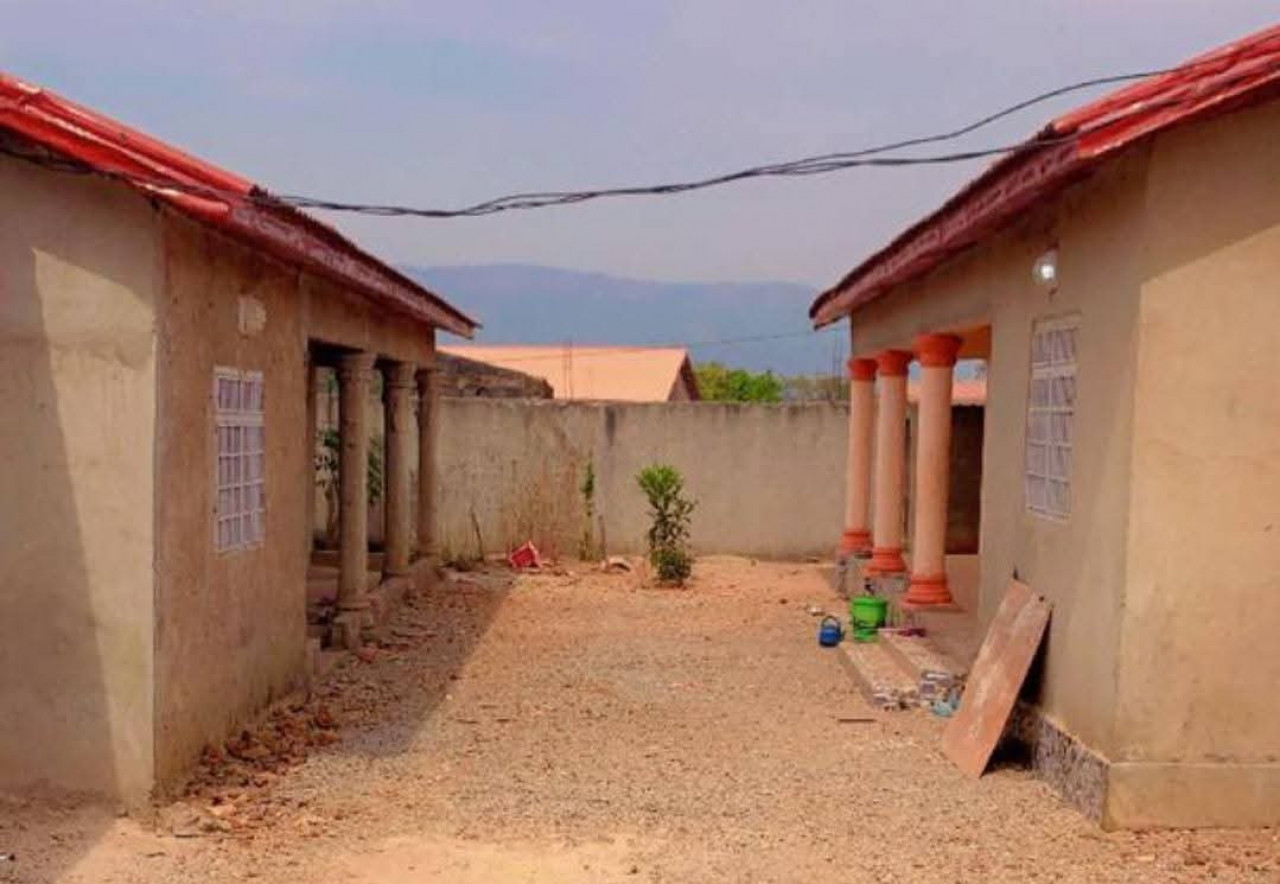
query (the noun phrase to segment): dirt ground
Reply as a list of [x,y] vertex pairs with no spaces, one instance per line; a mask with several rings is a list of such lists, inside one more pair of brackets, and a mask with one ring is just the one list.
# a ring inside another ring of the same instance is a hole
[[259,730],[206,757],[185,801],[162,809],[155,824],[71,800],[0,798],[0,855],[0,881],[45,882],[409,882],[513,882],[1136,881],[1280,881],[1280,836],[1275,831],[1102,833],[1024,771],[1001,768],[974,782],[958,774],[935,748],[942,724],[920,712],[882,713],[864,703],[832,652],[818,648],[809,604],[839,608],[816,566],[717,558],[701,560],[687,590],[645,588],[635,574],[603,574],[582,568],[511,579],[498,571],[462,575],[405,608],[382,648],[336,670],[308,701],[283,708]]

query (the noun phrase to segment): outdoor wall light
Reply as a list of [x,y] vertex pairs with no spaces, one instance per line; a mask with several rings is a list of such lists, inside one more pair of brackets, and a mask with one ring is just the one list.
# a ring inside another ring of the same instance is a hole
[[1056,248],[1051,248],[1037,258],[1033,266],[1032,275],[1036,284],[1051,291],[1055,289],[1058,281],[1058,252]]

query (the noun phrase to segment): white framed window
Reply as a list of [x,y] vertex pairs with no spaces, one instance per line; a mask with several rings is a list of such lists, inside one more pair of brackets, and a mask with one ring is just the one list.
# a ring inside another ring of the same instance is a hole
[[214,372],[215,429],[217,443],[215,490],[214,540],[217,552],[230,552],[260,546],[264,540],[265,520],[264,382],[262,373],[219,367]]
[[1071,512],[1071,472],[1076,394],[1077,344],[1079,315],[1037,321],[1033,328],[1031,351],[1031,370],[1026,437],[1025,482],[1026,506],[1030,511],[1049,518],[1066,520]]

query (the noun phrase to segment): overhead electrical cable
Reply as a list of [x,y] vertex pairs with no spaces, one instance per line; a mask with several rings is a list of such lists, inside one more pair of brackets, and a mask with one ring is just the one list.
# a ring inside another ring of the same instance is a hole
[[[413,217],[439,219],[486,216],[503,212],[569,205],[608,198],[673,195],[717,187],[749,179],[819,175],[861,167],[888,168],[951,164],[1047,147],[1072,141],[1092,131],[1086,128],[1054,136],[1049,129],[1030,141],[930,155],[886,156],[902,150],[956,140],[1035,105],[1081,90],[1187,71],[1202,65],[1229,67],[1232,58],[1219,56],[1168,68],[1099,77],[1075,82],[1033,95],[958,128],[926,136],[904,139],[856,150],[821,154],[784,162],[754,166],[704,178],[651,185],[567,191],[528,192],[512,194],[453,209],[342,201],[295,194],[276,194],[260,189],[249,193],[225,191],[178,180],[89,168],[75,161],[47,153],[33,154],[0,144],[0,152],[59,171],[97,175],[156,190],[175,192],[229,203],[250,200],[262,205],[354,213],[383,217]],[[1160,101],[1139,103],[1104,120],[1104,125],[1114,125],[1127,117],[1195,99],[1199,96],[1179,94]],[[1223,86],[1257,75],[1256,67],[1218,85]]]

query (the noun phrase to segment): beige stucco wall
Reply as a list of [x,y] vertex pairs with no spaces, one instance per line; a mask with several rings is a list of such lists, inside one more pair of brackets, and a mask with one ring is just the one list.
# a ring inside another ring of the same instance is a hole
[[328,280],[304,274],[300,280],[302,320],[308,337],[315,341],[343,347],[374,352],[384,358],[413,362],[420,365],[434,362],[434,334],[432,329],[374,307],[366,300],[352,296]]
[[696,550],[782,557],[829,554],[838,540],[843,514],[844,482],[831,478],[842,474],[847,442],[847,408],[833,405],[744,405],[717,403],[603,403],[445,399],[439,405],[441,431],[438,456],[440,539],[444,555],[474,554],[477,544],[471,513],[479,525],[486,552],[506,551],[529,538],[552,554],[576,557],[584,525],[581,485],[588,460],[595,465],[597,511],[604,516],[609,552],[642,552],[647,525],[646,504],[634,478],[642,467],[660,461],[680,468],[698,505],[693,517],[692,541]]
[[[308,440],[306,367],[309,343],[372,351],[382,356],[427,364],[433,356],[431,329],[392,318],[326,280],[302,274],[176,215],[166,215],[163,232],[166,294],[161,314],[159,472],[156,653],[157,781],[164,787],[191,764],[203,743],[223,737],[232,727],[300,683],[305,676],[305,591],[309,546],[308,492],[313,479],[312,440]],[[212,396],[215,366],[263,372],[265,386],[266,538],[259,548],[220,554],[214,549],[213,486],[216,445]],[[261,331],[245,334],[239,322],[241,298],[258,302],[267,317]],[[370,403],[371,423],[380,419],[380,405]]]
[[152,714],[153,472],[156,355],[155,306],[159,269],[154,212],[144,199],[102,181],[43,171],[0,157],[0,449],[6,471],[0,520],[0,620],[6,625],[0,647],[0,785],[43,783],[141,800],[150,788],[153,750]]
[[[157,778],[163,784],[188,767],[205,741],[224,735],[233,724],[300,680],[304,666],[306,480],[308,471],[306,436],[305,343],[296,272],[264,259],[184,219],[166,215],[163,235],[166,277],[159,373],[160,415],[157,518],[161,528],[157,559]],[[259,548],[220,554],[215,550],[213,521],[216,442],[212,397],[215,366],[260,371],[265,375],[266,513],[265,543]],[[240,297],[254,298],[265,310],[266,324],[258,335],[241,334],[238,323]]]
[[[1058,725],[1101,752],[1112,749],[1117,635],[1125,578],[1132,388],[1139,275],[1137,251],[1130,247],[1141,235],[1145,155],[1133,154],[1069,193],[1064,201],[1026,218],[1015,228],[892,299],[874,303],[854,316],[855,355],[869,355],[884,347],[908,345],[917,333],[991,326],[982,470],[980,612],[990,618],[1014,571],[1055,605],[1047,648],[1042,708]],[[1024,443],[1032,326],[1036,320],[1069,314],[1080,314],[1076,435],[1072,479],[1072,517],[1063,523],[1027,512],[1023,498]],[[1030,272],[1036,257],[1056,241],[1060,252],[1061,285],[1053,295],[1034,286]]]
[[[1152,156],[1148,187],[1134,426],[1128,578],[1120,646],[1115,761],[1123,763],[1113,811],[1120,823],[1147,822],[1170,807],[1194,807],[1198,818],[1274,824],[1280,820],[1280,714],[1275,700],[1280,671],[1275,632],[1280,628],[1280,381],[1276,380],[1280,307],[1280,101],[1167,135],[1158,141]],[[1195,775],[1167,776],[1169,763],[1195,767]]]

